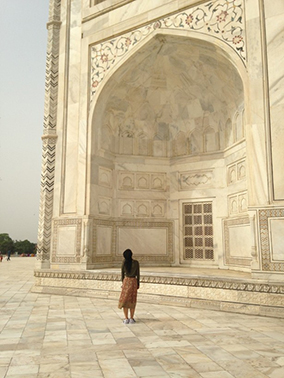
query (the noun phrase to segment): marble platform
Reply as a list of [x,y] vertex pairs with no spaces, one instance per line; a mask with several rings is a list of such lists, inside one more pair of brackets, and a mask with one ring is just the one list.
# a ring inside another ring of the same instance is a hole
[[[181,267],[141,267],[141,283],[139,293],[139,301],[147,303],[166,304],[171,305],[222,311],[266,316],[284,318],[284,282],[272,281],[253,278],[250,273],[227,270],[213,269],[201,269]],[[99,269],[84,271],[48,270],[35,270],[35,284],[32,292],[53,294],[83,296],[83,297],[117,299],[121,288],[119,269]]]
[[284,378],[284,325],[282,319],[252,315],[229,313],[194,308],[145,303],[139,298],[135,315],[137,323],[129,326],[122,324],[123,312],[117,308],[117,299],[113,299],[33,293],[31,289],[34,283],[34,258],[15,258],[9,262],[4,260],[0,265],[0,378],[132,378],[136,377],[183,378]]

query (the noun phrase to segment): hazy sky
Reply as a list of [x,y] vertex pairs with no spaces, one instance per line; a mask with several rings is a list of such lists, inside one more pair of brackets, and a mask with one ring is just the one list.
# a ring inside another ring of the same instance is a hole
[[41,137],[43,129],[44,92],[45,72],[45,61],[47,38],[46,24],[48,20],[48,0],[0,0],[0,111],[0,233],[8,233],[13,240],[23,240],[27,239],[33,242],[37,242],[37,235],[40,189],[41,157]]

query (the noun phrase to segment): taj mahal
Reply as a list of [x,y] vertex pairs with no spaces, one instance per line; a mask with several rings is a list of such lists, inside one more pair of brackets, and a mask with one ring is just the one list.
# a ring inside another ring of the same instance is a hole
[[141,286],[139,300],[268,316],[284,317],[284,122],[284,0],[71,0],[50,0],[49,10],[46,67],[44,123],[42,139],[42,167],[37,259],[33,291],[110,298],[116,298],[120,289],[120,269],[123,251],[129,247],[141,264]]

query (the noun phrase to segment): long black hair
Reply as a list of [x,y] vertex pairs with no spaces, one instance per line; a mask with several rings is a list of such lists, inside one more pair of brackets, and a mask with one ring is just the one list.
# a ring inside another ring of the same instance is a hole
[[127,273],[129,273],[131,271],[132,263],[132,251],[130,249],[126,249],[123,253],[123,256],[125,260],[124,263],[125,268]]

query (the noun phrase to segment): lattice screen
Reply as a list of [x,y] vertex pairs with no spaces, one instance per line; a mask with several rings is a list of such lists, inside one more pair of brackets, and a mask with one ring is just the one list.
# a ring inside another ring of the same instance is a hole
[[214,260],[213,239],[213,231],[212,208],[212,202],[194,202],[183,204],[184,250],[184,260]]

